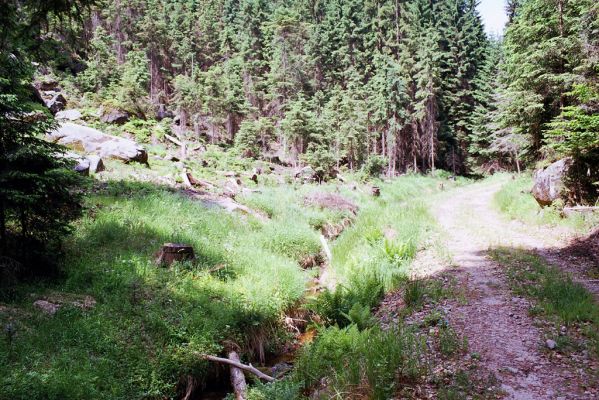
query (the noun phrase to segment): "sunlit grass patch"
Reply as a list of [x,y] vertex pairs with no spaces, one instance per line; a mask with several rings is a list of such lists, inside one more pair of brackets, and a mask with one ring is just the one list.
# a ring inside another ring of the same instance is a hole
[[559,225],[569,227],[578,231],[584,231],[596,225],[599,221],[597,216],[578,214],[567,217],[562,217],[559,207],[550,206],[542,209],[531,194],[531,190],[533,186],[533,182],[530,175],[522,175],[516,177],[512,180],[506,181],[505,185],[496,194],[494,198],[495,206],[510,219],[516,219],[527,223],[539,225]]

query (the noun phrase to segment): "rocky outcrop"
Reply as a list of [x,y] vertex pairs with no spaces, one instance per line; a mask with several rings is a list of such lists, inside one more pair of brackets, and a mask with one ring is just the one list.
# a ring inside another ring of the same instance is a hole
[[106,134],[98,130],[84,126],[71,123],[62,123],[58,129],[48,134],[49,139],[53,141],[81,152],[94,154],[102,158],[108,158],[120,160],[127,163],[133,161],[147,164],[148,160],[148,155],[145,149],[134,141]]
[[82,115],[80,111],[76,109],[70,109],[68,110],[60,111],[56,113],[55,118],[59,120],[65,120],[74,121],[78,120],[82,118]]
[[100,118],[102,122],[112,124],[117,124],[122,125],[129,121],[130,115],[128,112],[120,110],[109,110],[104,112]]
[[565,158],[556,162],[543,169],[538,170],[534,173],[532,193],[537,202],[542,206],[546,206],[550,205],[555,201],[561,198],[565,197],[565,185],[564,180],[574,161],[570,158]]

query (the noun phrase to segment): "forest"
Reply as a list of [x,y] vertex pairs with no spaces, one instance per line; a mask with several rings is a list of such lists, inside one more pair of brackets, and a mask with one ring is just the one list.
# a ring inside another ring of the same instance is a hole
[[182,134],[232,146],[254,157],[281,149],[292,161],[308,163],[326,178],[341,164],[353,169],[383,167],[390,176],[412,171],[425,172],[439,167],[462,175],[504,169],[513,170],[540,160],[575,154],[583,159],[582,164],[596,166],[596,157],[585,150],[596,148],[597,76],[597,7],[592,0],[562,1],[509,1],[506,7],[510,20],[503,38],[488,38],[473,0],[348,1],[136,1],[112,1],[84,8],[71,23],[55,17],[48,19],[44,39],[37,50],[85,103],[128,112],[144,122],[174,116]]
[[176,399],[297,400],[318,399],[592,399],[599,394],[599,4],[594,0],[504,0],[505,29],[490,35],[477,0],[0,0],[0,399]]

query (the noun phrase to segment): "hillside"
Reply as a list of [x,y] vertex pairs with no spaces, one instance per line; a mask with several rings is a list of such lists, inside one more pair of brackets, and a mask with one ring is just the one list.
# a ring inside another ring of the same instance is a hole
[[599,6],[591,0],[506,0],[507,25],[502,37],[488,37],[476,2],[467,0],[240,0],[5,0],[0,7],[0,253],[0,400],[49,399],[297,400],[306,399],[593,399],[599,396],[599,102],[598,54]]

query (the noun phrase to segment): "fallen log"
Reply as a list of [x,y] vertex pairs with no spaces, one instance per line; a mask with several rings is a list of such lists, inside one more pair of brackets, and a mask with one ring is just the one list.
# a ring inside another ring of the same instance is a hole
[[228,358],[224,358],[208,355],[202,355],[202,358],[211,361],[231,365],[235,367],[244,371],[249,372],[253,374],[259,378],[267,382],[271,382],[275,381],[275,378],[265,374],[251,365],[251,364],[246,365],[241,363],[242,362],[232,360]]

